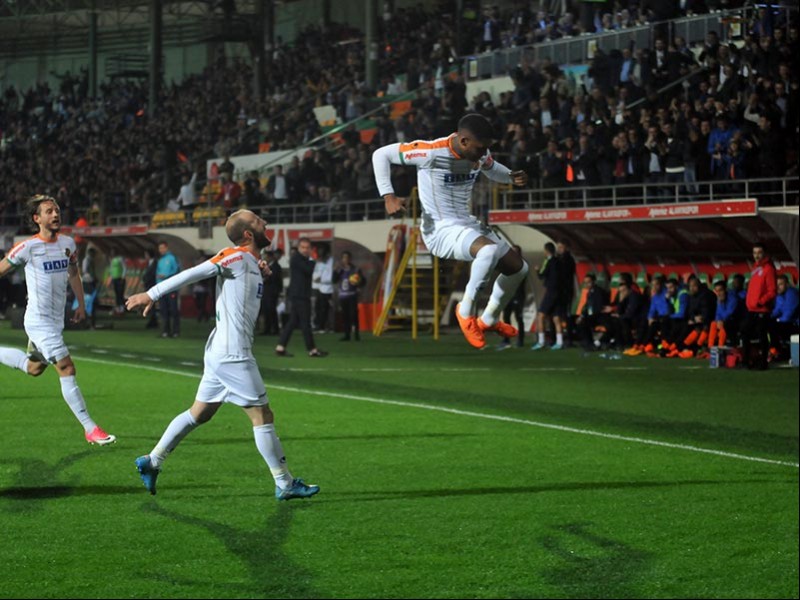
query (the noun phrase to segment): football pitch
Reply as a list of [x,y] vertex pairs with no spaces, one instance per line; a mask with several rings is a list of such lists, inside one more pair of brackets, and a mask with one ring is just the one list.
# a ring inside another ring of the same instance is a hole
[[[323,488],[314,499],[277,503],[270,473],[255,448],[250,422],[240,409],[229,405],[189,436],[166,462],[155,498],[145,492],[132,461],[150,450],[172,418],[189,407],[200,378],[207,327],[186,323],[182,338],[163,340],[133,317],[108,330],[65,333],[92,416],[119,441],[111,447],[89,447],[64,401],[52,369],[36,380],[0,366],[0,553],[2,597],[185,598],[429,597],[598,598],[687,597],[798,597],[798,370],[785,368],[764,372],[710,370],[704,361],[656,360],[641,357],[607,360],[575,350],[533,353],[526,349],[473,351],[455,331],[436,341],[399,334],[347,344],[334,335],[319,336],[318,344],[332,354],[326,359],[306,358],[298,333],[290,344],[293,359],[273,356],[274,338],[259,336],[257,354],[292,474]],[[0,344],[24,348],[25,334],[0,322]]]

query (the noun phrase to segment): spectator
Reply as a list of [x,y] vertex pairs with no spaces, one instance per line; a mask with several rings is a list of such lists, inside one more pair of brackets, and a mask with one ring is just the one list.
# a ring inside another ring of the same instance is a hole
[[115,305],[114,312],[118,315],[123,315],[125,311],[125,293],[126,281],[125,276],[127,271],[123,257],[117,253],[110,262],[109,271],[115,296]]
[[333,294],[333,260],[328,249],[327,245],[318,245],[318,259],[315,264],[312,280],[312,288],[315,293],[315,333],[322,333],[331,330],[330,323],[330,310]]
[[237,182],[232,180],[228,174],[222,175],[220,176],[221,184],[221,188],[214,201],[225,208],[227,212],[232,212],[238,205],[238,201],[242,194],[242,188]]
[[627,280],[622,280],[617,288],[616,311],[610,313],[609,323],[611,337],[616,341],[617,347],[625,349],[625,354],[635,355],[641,352],[633,352],[640,346],[645,334],[647,322],[647,304],[642,292]]
[[563,239],[558,241],[557,246],[558,272],[560,279],[558,286],[559,305],[557,312],[561,321],[562,332],[569,332],[569,327],[568,316],[572,314],[575,288],[576,282],[576,262],[570,250],[570,243]]
[[262,299],[262,313],[264,317],[264,324],[263,335],[278,335],[280,331],[280,324],[277,309],[280,297],[283,290],[283,270],[277,257],[275,252],[266,252],[266,260],[271,274],[265,278],[264,285],[264,291]]
[[643,346],[637,349],[640,353],[645,352],[649,356],[656,356],[655,351],[659,345],[659,341],[663,342],[665,335],[669,333],[670,315],[671,309],[670,304],[665,287],[663,276],[658,276],[653,278],[651,285],[651,291],[650,306],[647,316],[648,329],[642,341]]
[[196,170],[191,176],[188,174],[183,174],[183,184],[180,189],[179,195],[176,199],[177,207],[182,210],[193,208],[197,203],[196,187],[197,175]]
[[[753,255],[754,265],[747,291],[746,300],[747,315],[742,330],[744,355],[744,359],[748,367],[763,370],[767,369],[769,353],[769,317],[772,312],[777,292],[776,273],[775,268],[766,253],[764,243],[756,242],[753,246]],[[758,354],[753,354],[753,341],[756,337],[758,341]]]
[[339,305],[342,311],[344,334],[340,341],[351,341],[351,334],[355,340],[360,342],[358,300],[359,290],[365,286],[366,281],[361,270],[352,263],[351,254],[346,251],[341,254],[341,263],[333,274],[333,281],[338,287],[338,297]]
[[251,170],[244,184],[244,192],[245,202],[248,207],[260,206],[266,204],[266,197],[261,188],[261,183],[258,172],[257,170]]
[[289,202],[289,189],[287,181],[287,177],[283,174],[283,165],[277,165],[273,174],[269,179],[266,189],[267,191],[267,197],[279,204],[285,204]]
[[708,341],[711,325],[714,321],[717,299],[714,293],[693,274],[688,280],[688,298],[686,314],[688,321],[688,334],[679,345],[681,358],[691,358],[695,356],[699,349],[705,347]]
[[688,292],[677,279],[673,278],[666,281],[666,298],[670,308],[670,312],[665,329],[662,333],[662,349],[667,357],[675,357],[679,355],[680,351],[679,345],[686,336],[689,328],[687,311],[689,297]]
[[738,295],[732,290],[728,290],[725,281],[716,281],[713,288],[717,299],[714,321],[710,326],[708,344],[709,348],[718,347],[725,347],[729,341],[732,346],[737,343],[744,311],[744,304]]
[[287,299],[290,304],[290,315],[288,323],[282,329],[279,341],[275,351],[278,356],[286,357],[291,356],[286,349],[294,329],[301,328],[309,357],[323,357],[328,354],[318,349],[314,342],[311,326],[311,300],[312,280],[315,262],[311,256],[311,241],[307,238],[300,238],[296,250],[290,258],[290,282],[287,294]]
[[[159,302],[163,328],[161,336],[163,338],[171,337],[175,338],[179,337],[180,331],[180,323],[179,302],[178,293],[174,292],[163,297]],[[167,241],[161,241],[158,246],[160,257],[158,260],[156,270],[156,283],[159,283],[171,277],[180,271],[178,262],[174,255],[169,251],[169,247]]]
[[779,360],[786,360],[789,353],[789,342],[791,335],[798,334],[798,306],[800,302],[800,295],[797,288],[790,285],[787,275],[782,274],[777,277],[777,293],[774,308],[771,314],[770,331],[770,336],[772,344],[771,352],[773,356]]
[[584,349],[591,352],[595,347],[594,336],[594,332],[597,327],[606,323],[606,308],[609,304],[606,290],[596,285],[596,276],[592,273],[588,273],[583,280],[583,289],[586,290],[586,299],[580,313],[576,319],[576,323]]
[[545,261],[541,267],[537,269],[539,278],[543,282],[545,289],[544,297],[538,307],[537,324],[538,341],[531,350],[539,350],[545,348],[545,328],[548,321],[552,320],[556,333],[556,342],[550,349],[559,350],[563,348],[563,336],[561,324],[561,318],[567,316],[560,314],[561,305],[559,295],[559,286],[562,281],[555,246],[552,242],[547,242],[543,248],[546,256]]

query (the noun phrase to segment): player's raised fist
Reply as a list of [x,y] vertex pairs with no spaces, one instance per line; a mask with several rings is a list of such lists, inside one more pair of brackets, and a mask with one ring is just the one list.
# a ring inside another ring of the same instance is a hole
[[399,198],[393,194],[388,194],[384,196],[387,213],[391,216],[397,214],[402,214],[406,209],[406,198]]
[[510,176],[514,185],[521,187],[527,185],[528,181],[528,177],[527,172],[520,170],[510,172]]

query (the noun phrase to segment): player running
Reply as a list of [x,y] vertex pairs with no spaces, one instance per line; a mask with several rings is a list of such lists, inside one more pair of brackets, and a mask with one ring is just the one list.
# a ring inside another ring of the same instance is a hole
[[[468,114],[459,121],[457,133],[437,140],[390,144],[375,151],[372,158],[378,191],[385,200],[387,212],[392,215],[405,210],[405,199],[396,197],[391,182],[391,164],[417,166],[419,196],[422,206],[422,238],[430,252],[439,258],[472,261],[471,273],[462,301],[455,307],[458,322],[468,342],[477,349],[486,346],[485,331],[495,331],[503,337],[512,338],[517,335],[517,328],[500,321],[500,315],[528,273],[528,265],[520,255],[512,251],[509,245],[470,214],[471,195],[474,183],[482,172],[495,181],[522,186],[527,184],[527,174],[522,171],[512,171],[493,160],[488,148],[495,136],[489,120],[478,114]],[[499,270],[488,304],[479,319],[473,315],[475,300],[479,290],[487,284],[495,268]]]
[[27,354],[19,349],[0,347],[0,363],[35,377],[41,375],[49,364],[53,364],[58,374],[63,398],[85,430],[85,440],[91,444],[105,445],[115,442],[116,437],[108,434],[96,424],[88,412],[84,398],[76,381],[76,370],[63,337],[67,284],[69,284],[79,304],[71,321],[79,322],[86,318],[84,294],[77,262],[76,244],[73,239],[60,234],[60,208],[51,196],[35,195],[27,201],[27,211],[39,231],[36,235],[17,244],[0,263],[0,278],[15,268],[24,267],[28,296],[28,301],[24,319],[24,327],[29,339]]
[[280,500],[312,496],[320,491],[318,486],[305,484],[301,479],[294,479],[288,469],[282,447],[274,427],[274,416],[269,406],[266,390],[252,351],[254,330],[260,312],[264,277],[270,273],[266,263],[259,258],[260,250],[271,244],[266,235],[266,222],[251,211],[241,210],[231,214],[226,224],[227,237],[237,246],[224,249],[211,259],[158,283],[147,291],[130,297],[127,301],[128,311],[143,307],[145,317],[159,299],[186,286],[211,277],[217,277],[216,326],[209,336],[205,351],[203,376],[192,407],[174,418],[150,454],[137,458],[135,463],[146,488],[152,494],[156,494],[156,480],[167,457],[188,434],[198,426],[210,420],[225,401],[240,406],[252,421],[256,446],[269,467],[276,484],[275,497]]

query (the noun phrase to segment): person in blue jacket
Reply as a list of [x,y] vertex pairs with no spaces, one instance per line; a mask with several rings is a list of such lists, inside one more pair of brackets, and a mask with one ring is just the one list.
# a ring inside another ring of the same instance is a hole
[[771,317],[769,331],[770,329],[771,351],[779,360],[788,358],[790,337],[800,331],[799,315],[800,293],[797,288],[791,286],[786,275],[782,274],[777,277],[777,295]]
[[651,293],[650,306],[647,317],[648,321],[648,325],[647,332],[643,341],[644,345],[643,351],[650,353],[654,351],[658,341],[664,333],[664,330],[668,329],[670,313],[671,311],[664,287],[664,278],[660,276],[654,278],[651,284]]
[[732,346],[737,342],[744,312],[744,305],[739,296],[733,289],[728,289],[724,281],[717,281],[714,285],[714,292],[717,297],[717,303],[714,321],[711,325],[709,336],[709,348],[716,347],[724,347],[729,341]]

